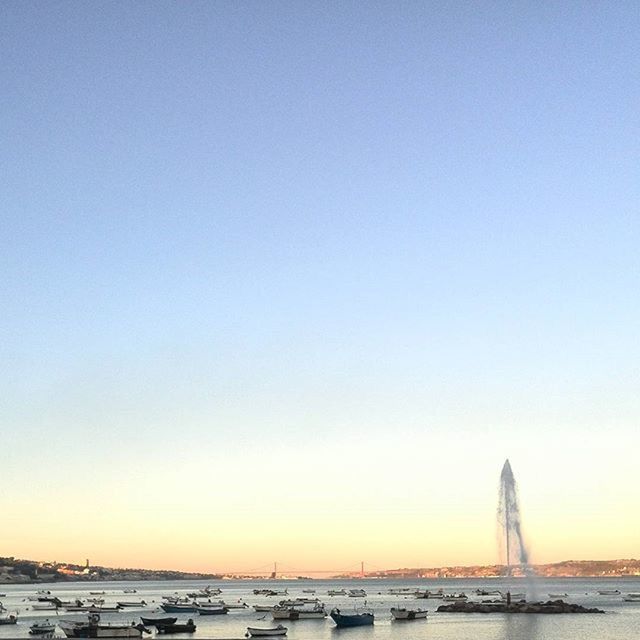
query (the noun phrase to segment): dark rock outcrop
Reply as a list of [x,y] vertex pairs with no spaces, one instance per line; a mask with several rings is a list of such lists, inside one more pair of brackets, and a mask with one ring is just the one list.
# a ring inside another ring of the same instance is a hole
[[576,604],[567,603],[562,600],[530,603],[523,601],[508,604],[504,602],[483,603],[471,602],[457,602],[450,604],[442,605],[437,608],[437,612],[468,613],[488,613],[559,614],[588,613],[604,613],[604,611],[596,608],[589,608]]

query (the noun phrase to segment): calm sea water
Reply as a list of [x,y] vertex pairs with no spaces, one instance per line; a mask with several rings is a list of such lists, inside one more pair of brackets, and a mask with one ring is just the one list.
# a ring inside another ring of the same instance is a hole
[[[363,588],[367,591],[366,605],[375,611],[375,626],[350,629],[336,629],[331,619],[284,622],[291,640],[506,640],[616,640],[639,637],[640,631],[640,602],[625,603],[620,596],[600,596],[598,590],[618,589],[624,594],[640,591],[640,578],[612,579],[537,579],[538,598],[548,599],[548,593],[568,593],[567,601],[606,609],[607,615],[541,615],[457,614],[435,613],[439,600],[421,600],[390,595],[388,590],[406,587],[452,591],[465,591],[469,597],[476,588],[505,589],[507,584],[499,580],[452,579],[444,580],[322,580],[234,581],[204,582],[200,581],[119,583],[111,582],[86,584],[74,583],[42,585],[0,585],[0,593],[7,594],[1,600],[9,612],[19,612],[19,624],[15,626],[0,626],[0,638],[29,637],[29,627],[35,620],[54,619],[84,620],[87,615],[33,611],[27,597],[39,589],[47,589],[64,600],[89,597],[88,591],[105,591],[105,604],[123,600],[144,600],[150,605],[144,609],[128,609],[125,613],[103,614],[103,622],[139,621],[139,616],[160,614],[161,596],[178,593],[182,595],[210,584],[223,590],[219,598],[229,602],[242,600],[250,604],[275,604],[282,597],[253,596],[253,589],[268,588],[288,589],[289,597],[303,596],[320,598],[329,608],[336,606],[345,611],[365,604],[361,599],[327,596],[327,590],[333,588]],[[160,637],[235,639],[243,639],[247,626],[274,626],[270,614],[257,613],[251,609],[229,611],[228,615],[199,617],[195,614],[180,614],[178,619],[192,617],[198,626],[196,634]],[[401,622],[391,620],[389,608],[397,605],[427,608],[431,612],[427,621]],[[316,589],[315,596],[303,593],[303,589]],[[138,589],[136,594],[124,594],[123,589]],[[524,586],[516,583],[511,590],[522,591]],[[59,628],[56,635],[64,637]]]

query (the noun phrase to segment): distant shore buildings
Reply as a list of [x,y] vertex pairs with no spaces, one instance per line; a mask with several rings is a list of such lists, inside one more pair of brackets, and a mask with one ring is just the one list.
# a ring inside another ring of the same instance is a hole
[[[157,580],[218,580],[222,579],[261,580],[268,579],[270,575],[247,575],[240,572],[223,574],[207,573],[192,573],[175,571],[122,568],[91,567],[88,560],[84,565],[53,562],[44,562],[0,557],[0,584],[22,584],[44,582],[83,581],[134,581]],[[599,560],[567,561],[533,566],[536,575],[540,577],[559,578],[584,577],[613,577],[640,576],[640,559],[619,559],[615,560]],[[334,579],[376,578],[415,579],[475,578],[480,579],[497,578],[505,575],[507,569],[501,565],[479,565],[475,566],[452,566],[432,568],[404,568],[366,572],[356,572],[334,576]],[[308,576],[277,576],[282,579],[312,579]],[[513,575],[518,576],[518,567],[513,567]]]

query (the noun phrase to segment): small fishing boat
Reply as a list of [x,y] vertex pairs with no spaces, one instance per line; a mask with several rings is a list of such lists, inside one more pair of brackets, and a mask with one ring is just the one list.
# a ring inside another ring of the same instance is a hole
[[209,606],[201,606],[195,607],[199,615],[220,615],[227,614],[228,610],[225,606],[219,605],[213,605]]
[[7,616],[0,617],[0,625],[13,625],[17,624],[18,620],[18,619],[17,615],[13,614],[11,614]]
[[315,594],[316,592],[316,590],[314,589],[303,589],[302,593]]
[[568,595],[567,593],[557,594],[549,593],[548,596],[552,599],[562,599],[568,597]]
[[185,623],[176,623],[168,625],[156,625],[157,632],[165,634],[188,633],[194,633],[197,628],[192,618]]
[[357,597],[366,597],[366,592],[362,589],[352,589],[348,591],[348,597],[356,598]]
[[414,596],[418,599],[440,599],[444,598],[444,594],[442,588],[437,591],[432,591],[428,590],[424,591],[417,591]]
[[628,602],[640,602],[640,593],[628,593],[623,599],[623,601]]
[[312,608],[300,607],[274,607],[272,611],[272,616],[274,620],[291,620],[314,619],[324,619],[327,615],[323,605],[317,605]]
[[248,627],[247,630],[246,637],[258,637],[281,636],[286,636],[288,629],[281,625],[276,626],[278,627],[272,628],[260,628]]
[[187,593],[187,597],[194,598],[207,598],[219,595],[223,592],[218,588],[211,589],[209,586],[199,591],[190,593]]
[[346,590],[344,589],[340,589],[338,590],[328,590],[328,592],[327,592],[329,596],[342,596],[346,595]]
[[395,620],[409,620],[426,619],[428,614],[427,610],[421,609],[417,609],[395,608],[395,607],[390,610],[392,615]]
[[215,604],[218,604],[224,607],[229,610],[234,609],[245,609],[249,607],[247,603],[243,601],[239,601],[234,603],[229,603],[222,601],[218,601],[220,602]]
[[282,590],[267,590],[267,592],[263,595],[269,596],[288,595],[288,591],[289,590],[286,589]]
[[316,605],[320,604],[319,599],[315,598],[314,599],[308,598],[298,598],[294,599],[283,600],[279,602],[278,606],[283,607],[301,607],[309,605],[317,606]]
[[168,613],[196,612],[196,605],[192,603],[166,603],[160,605],[163,610]]
[[55,602],[36,602],[31,605],[31,608],[35,611],[49,611],[54,610],[54,611],[58,608]]
[[254,605],[253,607],[256,612],[270,612],[274,609],[274,605]]
[[618,590],[616,589],[614,590],[599,590],[597,593],[600,595],[606,596],[611,595],[619,595],[622,593]]
[[118,606],[92,606],[87,609],[88,613],[92,614],[115,613],[119,613],[122,607]]
[[52,623],[47,619],[42,622],[37,622],[31,625],[29,630],[30,635],[36,635],[53,634],[55,631],[56,623]]
[[90,590],[89,595],[104,595],[107,593],[104,591],[91,591]]
[[177,617],[171,617],[155,618],[141,617],[140,619],[145,626],[158,626],[175,624],[177,621]]
[[464,593],[455,593],[453,594],[445,594],[442,598],[444,602],[449,602],[466,601],[468,598],[466,594]]
[[122,591],[124,592],[122,593],[127,594],[133,594],[137,593],[137,589],[126,589]]
[[89,622],[61,621],[59,625],[66,637],[71,638],[141,638],[143,632],[151,633],[141,625],[127,624],[99,624],[99,616],[94,614],[90,617]]
[[351,614],[342,614],[339,609],[336,608],[331,611],[330,616],[338,627],[351,627],[373,625],[374,623],[374,614],[371,612],[358,612]]
[[475,594],[479,596],[500,596],[501,592],[499,590],[495,590],[476,589]]
[[132,607],[136,607],[138,608],[147,606],[147,603],[143,600],[139,601],[121,601],[117,602],[117,605],[122,608]]

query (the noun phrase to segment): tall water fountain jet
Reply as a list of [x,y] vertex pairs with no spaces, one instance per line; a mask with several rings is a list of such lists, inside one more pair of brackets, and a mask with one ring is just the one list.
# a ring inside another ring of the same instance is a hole
[[497,514],[498,518],[498,533],[502,560],[506,560],[507,576],[511,577],[514,564],[518,565],[527,579],[527,599],[536,599],[536,591],[533,579],[534,573],[529,563],[529,553],[523,538],[520,511],[515,480],[511,466],[507,458],[502,469],[500,480],[499,501]]

